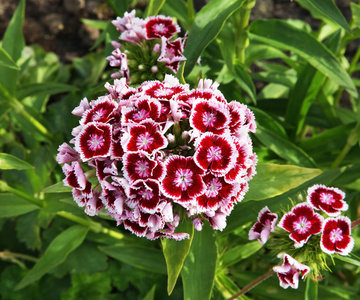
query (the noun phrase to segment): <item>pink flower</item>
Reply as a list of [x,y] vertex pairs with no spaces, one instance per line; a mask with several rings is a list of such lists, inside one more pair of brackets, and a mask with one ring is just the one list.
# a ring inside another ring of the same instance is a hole
[[260,243],[265,244],[269,237],[270,233],[270,232],[274,232],[275,230],[276,223],[278,219],[278,215],[275,213],[271,213],[271,212],[266,205],[259,213],[258,216],[258,222],[256,222],[250,230],[249,233],[249,240],[253,240],[257,238]]
[[322,228],[322,224],[324,220],[322,216],[314,212],[312,208],[309,204],[305,203],[300,203],[294,207],[291,211],[283,216],[278,225],[281,228],[289,232],[291,232],[290,237],[295,243],[295,247],[302,247],[307,241],[311,235],[315,235],[320,233]]
[[146,19],[145,18],[145,23],[146,35],[148,39],[153,39],[158,38],[165,37],[168,39],[172,37],[175,33],[180,32],[180,27],[176,24],[174,24],[172,18],[159,15],[157,16],[153,16]]
[[224,135],[225,136],[216,135],[210,132],[204,134],[197,140],[196,145],[196,151],[194,155],[194,161],[199,167],[205,171],[208,170],[215,175],[223,175],[227,173],[233,167],[236,160],[236,149],[231,137]]
[[75,148],[80,154],[81,160],[86,161],[92,158],[101,157],[105,157],[109,155],[111,148],[112,144],[111,133],[111,125],[107,124],[99,123],[95,122],[91,122],[83,126],[79,134],[77,135],[75,143]]
[[301,273],[303,279],[306,274],[310,271],[309,267],[296,261],[295,259],[290,256],[286,254],[281,254],[277,256],[283,259],[283,263],[281,266],[277,266],[272,269],[276,272],[280,282],[280,286],[286,290],[289,286],[294,289],[298,289],[299,275]]
[[323,226],[321,240],[320,244],[321,248],[325,253],[330,254],[337,253],[341,255],[348,255],[352,250],[354,246],[354,239],[350,236],[351,232],[351,220],[347,217],[342,216],[337,218],[330,218],[326,219]]
[[126,204],[131,208],[135,208],[137,207],[141,209],[141,211],[151,214],[155,213],[158,205],[160,201],[159,182],[155,180],[149,179],[147,180],[139,180],[130,188],[129,197],[126,201]]
[[183,51],[183,46],[181,41],[181,37],[173,41],[172,42],[167,39],[164,37],[162,37],[161,52],[160,56],[157,60],[160,62],[164,62],[166,67],[170,68],[175,74],[178,70],[180,61],[182,61],[186,60],[185,55],[184,57],[182,53]]
[[86,124],[91,122],[108,123],[111,119],[113,117],[113,113],[117,108],[117,104],[114,100],[105,99],[103,100],[91,102],[92,109],[86,111],[81,121],[81,124]]
[[120,71],[112,74],[111,77],[114,78],[124,77],[128,81],[130,77],[128,65],[127,55],[126,54],[121,52],[120,48],[116,48],[111,54],[113,54],[111,56],[107,56],[106,59],[108,60],[111,67],[120,67]]
[[345,197],[345,193],[337,188],[329,188],[323,185],[314,185],[308,189],[307,194],[307,201],[314,209],[323,211],[330,216],[335,217],[340,215],[341,211],[346,211],[348,208],[348,204],[343,200]]
[[80,159],[80,155],[70,146],[66,143],[64,143],[58,147],[58,153],[56,157],[56,161],[61,164],[64,163],[72,162],[73,161],[77,161]]
[[162,180],[161,187],[163,194],[177,202],[181,203],[190,201],[191,199],[204,193],[205,189],[205,185],[202,179],[202,176],[205,172],[199,168],[195,163],[192,157],[183,157],[176,155],[174,155],[169,157],[165,163],[166,173],[166,177]]

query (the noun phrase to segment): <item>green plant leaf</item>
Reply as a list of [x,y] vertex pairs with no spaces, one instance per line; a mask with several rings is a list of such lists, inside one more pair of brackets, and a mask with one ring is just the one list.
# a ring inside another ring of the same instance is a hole
[[184,262],[184,265],[181,274],[183,283],[184,295],[184,300],[200,299],[205,300],[210,299],[214,282],[217,259],[217,249],[215,241],[215,234],[213,229],[207,221],[205,222],[201,231],[195,231],[190,250]]
[[156,285],[154,285],[151,289],[145,296],[143,299],[144,300],[154,300],[155,298]]
[[165,2],[165,0],[150,0],[148,5],[146,15],[147,17],[152,16],[156,16],[159,12],[161,8]]
[[21,289],[34,282],[41,278],[44,275],[51,269],[56,266],[62,263],[71,252],[81,245],[87,234],[89,228],[78,225],[76,225],[67,229],[58,235],[50,244],[46,250],[43,256],[39,259],[35,265],[16,286],[16,290]]
[[164,255],[166,262],[167,271],[168,277],[167,287],[167,291],[170,296],[174,288],[181,271],[183,267],[184,261],[187,256],[189,252],[193,237],[194,232],[194,228],[192,222],[188,220],[181,222],[177,228],[176,232],[182,232],[190,234],[190,239],[185,239],[181,241],[177,241],[168,239],[164,239],[161,241]]
[[0,47],[0,66],[16,70],[20,70],[19,66],[15,63],[11,57],[4,49]]
[[110,246],[99,247],[99,249],[109,256],[114,258],[122,262],[136,267],[148,271],[162,274],[166,274],[166,268],[164,258],[160,250],[143,246],[138,245],[134,245],[123,243],[120,243]]
[[306,182],[322,173],[321,169],[306,168],[290,165],[281,165],[266,163],[262,164],[258,164],[256,169],[257,173],[253,179],[249,182],[249,190],[245,197],[246,200],[261,200],[279,195]]
[[262,126],[258,126],[255,136],[265,145],[279,156],[287,160],[292,164],[300,166],[312,168],[316,167],[314,160],[305,152],[294,144],[273,132]]
[[338,84],[346,89],[349,93],[355,97],[357,97],[357,91],[351,78],[344,68],[340,64],[338,60],[330,50],[308,33],[297,28],[282,20],[255,20],[250,26],[249,31],[250,31],[249,35],[251,39],[257,40],[285,50],[290,50],[302,57],[318,70]]
[[39,206],[36,205],[31,203],[20,197],[10,193],[0,193],[0,218],[7,218],[21,215],[39,209]]
[[44,188],[42,192],[47,193],[62,193],[71,192],[72,190],[72,188],[67,186],[64,186],[63,182],[59,182],[55,184],[47,187],[45,189]]
[[352,13],[354,22],[357,27],[360,28],[360,4],[352,3],[350,3]]
[[77,87],[71,85],[54,82],[49,82],[45,83],[34,83],[30,84],[22,85],[17,89],[16,94],[15,93],[17,99],[20,100],[26,97],[31,96],[46,95],[50,95],[68,92],[77,90]]
[[244,66],[242,66],[238,63],[237,63],[234,68],[234,76],[236,81],[240,86],[250,97],[253,102],[256,103],[256,91],[255,86],[252,80],[250,75],[248,73],[244,68]]
[[95,20],[83,18],[82,17],[81,22],[84,24],[90,27],[101,30],[105,30],[107,27],[109,23],[109,21],[99,20]]
[[355,259],[347,256],[335,255],[335,258],[345,262],[351,264],[355,266],[360,267],[360,261],[359,259]]
[[318,298],[318,281],[313,281],[311,277],[308,277],[306,280],[305,298],[303,299],[308,300],[317,300]]
[[185,1],[183,0],[166,0],[161,10],[165,15],[172,16],[179,20],[179,21],[184,29],[186,30],[188,29],[187,10],[187,5]]
[[0,153],[0,169],[6,170],[13,169],[19,170],[30,169],[34,168],[33,166],[26,162],[22,160],[21,160],[14,156],[6,153]]
[[336,25],[344,29],[349,32],[352,32],[345,18],[340,11],[334,2],[334,1],[311,0],[296,0],[299,4],[306,8],[312,13],[313,17],[319,17],[323,19],[327,20]]
[[202,52],[212,40],[214,40],[222,28],[228,17],[236,10],[241,7],[245,0],[213,0],[208,3],[197,13],[191,28],[183,54],[187,59],[185,69],[185,76],[189,74]]

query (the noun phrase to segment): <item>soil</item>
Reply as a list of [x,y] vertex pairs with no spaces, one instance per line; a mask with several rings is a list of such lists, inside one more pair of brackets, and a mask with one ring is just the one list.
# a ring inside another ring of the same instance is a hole
[[[27,44],[38,44],[48,51],[55,52],[63,62],[70,62],[73,58],[85,55],[98,37],[100,32],[83,24],[80,18],[86,18],[100,20],[111,20],[116,17],[108,5],[105,0],[26,0],[26,6],[24,32],[25,39]],[[320,23],[312,18],[310,14],[306,10],[301,8],[295,1],[287,0],[257,0],[256,5],[251,14],[251,20],[262,18],[278,18],[285,19],[290,18],[301,19],[309,23],[312,27],[317,28]],[[13,13],[20,0],[0,0],[0,41],[2,37]],[[346,18],[349,20],[351,16],[350,4],[351,0],[336,0],[336,3]],[[195,8],[199,10],[206,0],[195,0]],[[145,3],[140,1],[136,1],[138,6],[143,7]],[[350,52],[355,51],[358,45],[354,45]]]

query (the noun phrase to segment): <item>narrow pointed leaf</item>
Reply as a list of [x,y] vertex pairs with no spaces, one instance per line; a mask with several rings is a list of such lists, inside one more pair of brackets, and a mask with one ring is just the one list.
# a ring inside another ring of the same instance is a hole
[[177,241],[173,240],[165,239],[161,241],[164,255],[166,262],[167,272],[168,276],[167,291],[170,296],[176,284],[179,275],[183,267],[184,261],[187,256],[189,252],[193,237],[194,231],[193,223],[188,220],[181,223],[177,228],[177,232],[185,232],[190,235],[190,239],[185,239],[181,241]]
[[184,265],[181,274],[183,283],[184,295],[184,300],[191,300],[196,299],[209,300],[211,296],[212,290],[214,284],[216,264],[217,262],[217,249],[215,241],[215,234],[213,228],[206,222],[201,231],[195,231],[193,239],[189,253],[184,262]]
[[7,193],[0,193],[0,218],[7,218],[17,216],[39,209],[39,206],[36,205],[31,203],[20,197],[13,194]]
[[306,281],[305,298],[305,300],[317,300],[318,298],[318,281],[313,281],[311,277],[308,277]]
[[164,259],[162,254],[160,250],[139,245],[134,245],[121,243],[111,246],[99,247],[100,250],[111,257],[116,259],[122,262],[147,271],[163,274],[166,274],[166,268]]
[[68,92],[77,90],[78,89],[74,86],[60,83],[53,82],[51,83],[35,83],[31,84],[23,85],[18,88],[16,92],[16,98],[19,100],[29,96],[47,95],[51,95],[55,94]]
[[18,70],[20,69],[17,65],[13,60],[9,54],[2,48],[0,48],[0,66],[16,70]]
[[71,252],[81,245],[87,234],[88,228],[80,225],[76,225],[67,229],[58,235],[50,244],[46,250],[43,256],[39,259],[35,265],[25,276],[18,284],[15,289],[17,290],[21,289],[38,280],[44,275],[51,269],[56,266],[62,263]]
[[34,168],[33,166],[26,162],[12,155],[5,153],[0,153],[0,169],[4,170],[13,169],[19,170],[30,169]]
[[155,298],[156,285],[154,285],[151,289],[145,296],[143,299],[144,300],[154,300]]
[[147,11],[146,16],[148,16],[146,17],[153,16],[157,15],[165,2],[165,0],[150,0]]
[[197,13],[189,34],[184,51],[184,56],[188,59],[185,68],[185,76],[189,74],[202,52],[212,40],[214,40],[222,28],[225,22],[230,15],[239,8],[241,7],[245,0],[213,0],[208,3]]
[[47,187],[41,192],[48,193],[60,193],[71,192],[72,190],[72,188],[67,186],[64,186],[63,182],[60,182],[53,185]]
[[352,95],[356,97],[357,95],[357,91],[351,78],[344,68],[340,64],[336,57],[332,54],[330,50],[308,33],[293,26],[287,22],[282,20],[257,20],[250,25],[249,32],[250,38],[266,43],[284,50],[292,51],[307,60],[311,65],[338,84],[343,87]]

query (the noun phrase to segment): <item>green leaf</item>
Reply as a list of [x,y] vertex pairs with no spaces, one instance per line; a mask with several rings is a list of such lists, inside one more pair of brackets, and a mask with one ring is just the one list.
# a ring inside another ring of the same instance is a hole
[[30,203],[24,199],[13,194],[7,193],[1,193],[0,196],[0,218],[7,218],[21,215],[38,209],[40,208],[36,205]]
[[323,19],[327,20],[336,25],[344,29],[349,32],[352,32],[344,17],[334,2],[335,1],[311,0],[296,0],[298,3],[306,8],[312,13],[313,17],[319,17]]
[[347,256],[335,255],[335,258],[350,264],[354,265],[358,267],[360,267],[360,261],[359,259],[355,259]]
[[16,286],[16,290],[21,289],[30,284],[36,281],[46,274],[49,270],[63,262],[69,254],[79,246],[80,246],[85,238],[88,231],[88,228],[79,225],[75,225],[67,229],[58,235],[50,244],[46,250],[43,256],[39,259],[35,265]]
[[33,211],[35,212],[28,213],[17,218],[16,227],[17,236],[18,240],[22,242],[26,245],[28,249],[35,250],[40,250],[42,243],[40,233],[40,227],[38,223],[38,219],[39,211]]
[[185,69],[185,76],[189,74],[202,52],[210,42],[214,40],[222,28],[228,17],[236,10],[241,7],[245,0],[213,0],[208,3],[197,13],[193,24],[192,25],[183,54],[187,59]]
[[162,12],[166,15],[174,17],[179,20],[179,21],[184,29],[186,30],[188,29],[187,10],[187,5],[184,0],[166,0],[162,8],[161,12]]
[[309,167],[311,168],[316,167],[314,160],[305,152],[300,148],[295,145],[288,140],[282,137],[262,126],[258,126],[255,136],[265,145],[279,156],[287,160],[292,164],[305,167]]
[[234,247],[225,252],[220,258],[220,263],[218,264],[222,267],[220,268],[225,268],[247,258],[255,253],[263,247],[263,244],[262,244],[257,241],[253,241],[255,242],[250,242],[245,244]]
[[357,27],[360,28],[360,4],[352,3],[350,3],[352,13],[354,22]]
[[318,70],[338,84],[346,89],[349,93],[355,97],[357,97],[357,91],[351,78],[344,68],[340,64],[338,60],[330,50],[308,33],[297,28],[282,20],[257,20],[252,23],[249,28],[250,32],[249,34],[250,38],[263,42],[282,49],[292,51],[302,57]]
[[191,246],[189,253],[184,262],[184,265],[181,274],[183,283],[184,295],[184,300],[200,299],[205,300],[210,299],[214,282],[217,259],[217,249],[215,241],[215,234],[213,228],[206,221],[201,231],[195,231]]
[[[330,171],[327,171],[307,181],[298,183],[291,187],[285,187],[282,194],[278,194],[276,197],[271,196],[271,192],[269,195],[263,195],[260,197],[265,197],[266,202],[256,200],[254,201],[243,201],[235,206],[235,208],[227,219],[227,227],[223,230],[222,234],[226,234],[247,223],[255,221],[260,210],[266,205],[268,206],[271,211],[278,211],[285,205],[289,203],[289,199],[296,199],[298,195],[309,187],[315,184],[320,184],[329,185],[341,174],[341,170],[334,170]],[[264,172],[259,173],[260,169],[258,173],[250,183],[250,187],[249,192],[246,194],[245,199],[250,200],[252,196],[250,193],[257,194],[258,191],[252,191],[256,186],[253,188],[251,184],[257,177]],[[268,187],[272,184],[267,183],[266,186]]]
[[143,246],[138,245],[134,245],[123,243],[119,243],[114,245],[110,246],[99,247],[99,249],[109,256],[118,260],[122,262],[136,267],[148,271],[162,274],[166,274],[166,268],[164,259],[162,254],[160,250]]
[[12,69],[16,70],[20,70],[20,69],[16,63],[15,63],[11,57],[4,49],[0,47],[0,66],[1,66]]
[[96,20],[83,18],[82,17],[81,22],[84,24],[90,27],[101,30],[105,30],[107,27],[109,23],[109,21],[100,20]]
[[45,189],[44,188],[42,192],[47,193],[62,193],[71,192],[72,190],[72,188],[67,186],[64,186],[63,182],[59,182],[55,184],[47,187]]
[[166,262],[168,278],[167,287],[167,291],[170,296],[176,284],[179,275],[183,267],[184,261],[187,256],[189,252],[193,237],[194,232],[194,228],[191,221],[187,220],[182,222],[177,228],[176,232],[182,232],[190,234],[190,239],[186,239],[179,241],[172,240],[168,239],[164,239],[161,241],[164,255]]
[[234,76],[236,81],[240,86],[250,97],[253,102],[256,103],[256,93],[255,86],[252,80],[250,75],[248,73],[244,68],[244,66],[242,66],[238,63],[237,63],[234,68]]
[[148,6],[146,14],[147,17],[152,16],[156,16],[165,2],[165,0],[150,0]]
[[154,300],[155,298],[156,285],[154,285],[151,289],[145,296],[143,299],[144,300]]
[[262,164],[258,164],[256,169],[257,173],[253,179],[249,182],[249,190],[245,197],[246,200],[261,200],[273,197],[284,193],[287,191],[300,185],[321,174],[323,172],[318,169],[300,167],[292,165],[281,165],[266,163]]
[[6,170],[13,169],[19,170],[30,169],[34,168],[33,166],[26,162],[22,160],[21,160],[14,156],[6,153],[0,153],[0,169]]
[[77,87],[71,85],[54,82],[49,82],[45,83],[34,83],[23,85],[22,85],[17,89],[16,94],[16,98],[19,100],[29,96],[48,95],[50,95],[68,92],[77,90]]
[[257,124],[258,124],[263,127],[266,127],[267,129],[272,131],[279,136],[285,139],[288,139],[286,132],[282,125],[277,121],[270,115],[263,111],[255,107],[249,107],[253,113],[254,113]]
[[311,277],[308,277],[306,280],[305,298],[305,300],[317,300],[318,298],[318,281],[313,281]]

